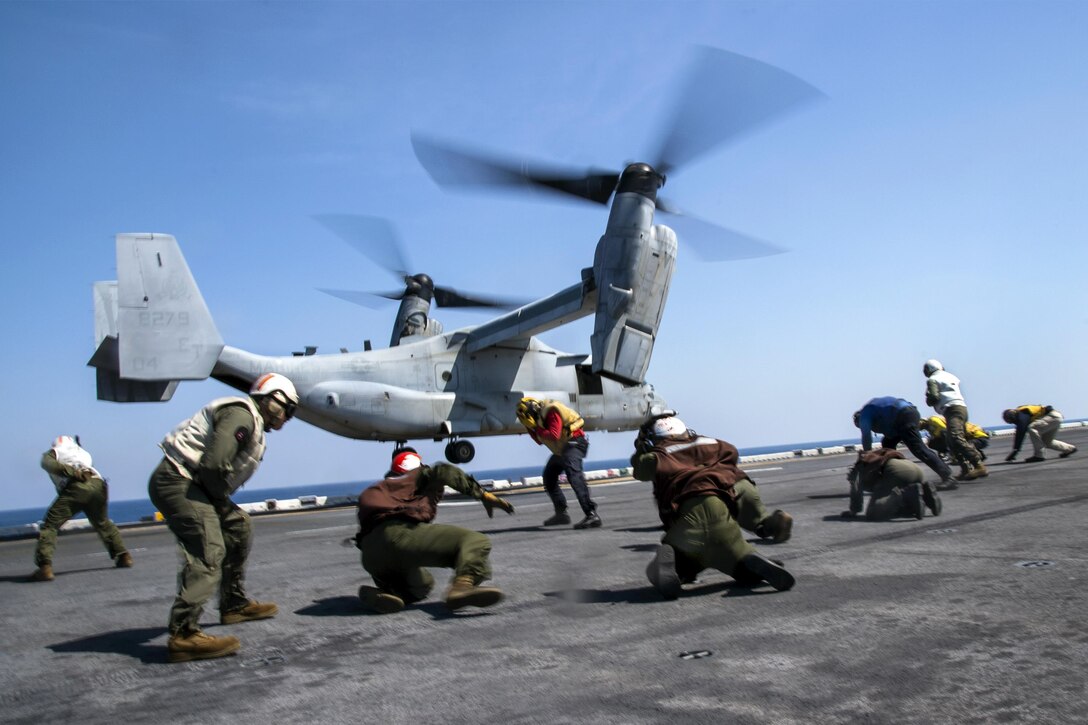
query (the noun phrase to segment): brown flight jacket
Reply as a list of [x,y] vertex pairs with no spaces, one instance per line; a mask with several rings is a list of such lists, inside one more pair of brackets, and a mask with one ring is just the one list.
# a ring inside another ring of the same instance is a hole
[[359,537],[367,536],[379,523],[391,518],[398,518],[410,522],[429,523],[436,517],[438,502],[443,498],[445,486],[481,500],[485,492],[474,479],[455,466],[439,463],[433,467],[423,466],[403,475],[393,475],[367,488],[360,494],[357,513],[360,527]]
[[[683,502],[695,496],[719,496],[736,517],[736,510],[734,483],[749,477],[738,466],[739,452],[731,443],[703,436],[691,438],[670,438],[658,442],[648,454],[635,454],[640,464],[636,469],[636,475],[641,472],[649,473],[648,468],[652,469],[653,491],[661,520],[667,527],[673,524]],[[647,466],[651,458],[655,460],[657,466]]]
[[863,504],[863,491],[872,491],[881,479],[884,466],[891,459],[905,459],[905,456],[894,449],[884,448],[877,448],[869,451],[859,452],[858,458],[855,464],[848,473],[848,480],[850,484],[850,511],[856,514],[862,510]]
[[848,479],[854,484],[855,478],[858,485],[862,490],[871,491],[879,480],[886,462],[892,459],[902,459],[906,457],[895,449],[883,448],[858,453],[858,459],[848,475]]

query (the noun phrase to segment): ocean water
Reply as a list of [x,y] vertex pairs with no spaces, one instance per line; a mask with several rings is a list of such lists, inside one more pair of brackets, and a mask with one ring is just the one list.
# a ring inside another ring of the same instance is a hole
[[[232,497],[236,503],[249,503],[260,502],[270,499],[291,499],[303,496],[356,496],[361,490],[376,481],[369,480],[311,484],[301,484],[296,487],[282,487],[250,490],[244,487]],[[155,508],[147,498],[134,500],[109,501],[110,516],[116,523],[134,523],[153,516]],[[474,469],[470,466],[466,469],[479,480],[493,479],[518,480],[524,477],[541,475],[544,460],[532,466],[494,469]],[[739,450],[742,456],[756,455],[857,443],[858,439],[840,439],[842,440],[809,442],[747,448]],[[47,507],[0,511],[0,528],[25,525],[40,522],[45,513]],[[629,465],[628,459],[586,460],[585,471],[625,467]]]

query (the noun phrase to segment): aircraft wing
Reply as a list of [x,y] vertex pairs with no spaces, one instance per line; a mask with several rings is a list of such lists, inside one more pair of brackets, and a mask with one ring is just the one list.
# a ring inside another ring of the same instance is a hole
[[474,328],[469,333],[464,345],[469,352],[475,352],[507,340],[530,337],[594,313],[597,302],[597,291],[591,274],[583,274],[583,281],[545,298],[531,303]]

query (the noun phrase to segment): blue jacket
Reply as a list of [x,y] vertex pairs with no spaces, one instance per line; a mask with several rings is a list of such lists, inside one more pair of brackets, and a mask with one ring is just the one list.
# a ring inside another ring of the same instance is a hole
[[864,450],[870,450],[872,445],[872,432],[886,435],[894,432],[896,420],[901,412],[906,409],[916,407],[913,403],[903,399],[887,396],[871,399],[859,412],[858,426],[862,434],[862,444]]

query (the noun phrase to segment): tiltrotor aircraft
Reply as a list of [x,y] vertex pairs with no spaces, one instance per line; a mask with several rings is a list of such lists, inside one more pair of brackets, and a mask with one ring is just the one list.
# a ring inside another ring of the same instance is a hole
[[[404,273],[406,284],[390,348],[331,354],[264,356],[225,346],[174,237],[164,234],[120,234],[116,236],[117,280],[94,284],[96,351],[88,364],[96,368],[98,399],[119,402],[167,401],[180,381],[214,378],[243,391],[264,372],[288,375],[300,393],[298,417],[318,427],[349,438],[402,443],[414,439],[449,440],[444,453],[452,463],[468,463],[476,454],[470,437],[524,433],[514,414],[517,402],[525,396],[563,400],[582,413],[588,430],[634,430],[666,404],[645,379],[674,269],[678,239],[671,228],[653,223],[656,211],[675,211],[656,196],[668,173],[701,154],[821,95],[814,88],[784,71],[742,56],[708,48],[700,50],[653,161],[631,163],[621,172],[560,173],[535,170],[520,162],[497,160],[413,136],[417,157],[438,184],[540,186],[611,206],[605,231],[598,241],[593,262],[571,286],[479,325],[448,332],[428,317],[431,300],[442,302],[429,277]],[[547,346],[536,335],[592,314],[591,354],[562,352]],[[715,226],[726,259],[765,254],[770,246]],[[321,221],[345,238],[344,217],[326,217]]]

